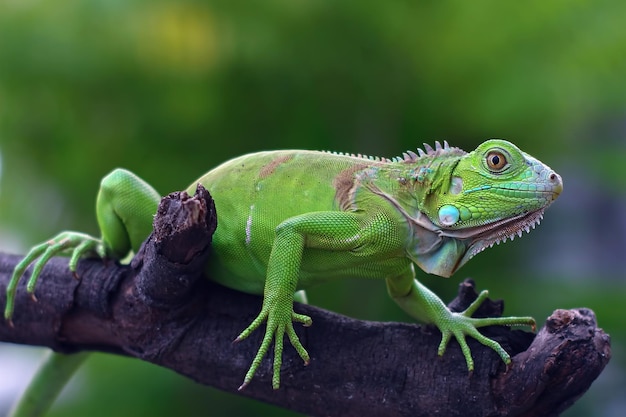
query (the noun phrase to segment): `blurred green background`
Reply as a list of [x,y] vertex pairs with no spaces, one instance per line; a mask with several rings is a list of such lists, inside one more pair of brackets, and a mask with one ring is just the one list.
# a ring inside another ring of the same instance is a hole
[[[613,358],[599,380],[565,416],[620,416],[626,413],[623,309],[626,299],[626,59],[626,2],[569,0],[512,2],[267,0],[262,2],[217,1],[67,0],[0,0],[0,251],[18,253],[66,228],[97,234],[93,206],[100,178],[116,166],[130,168],[164,193],[185,188],[196,177],[230,157],[255,150],[285,148],[325,149],[388,156],[442,139],[469,151],[489,136],[508,138],[558,171],[564,178],[565,192],[548,211],[543,225],[527,237],[490,250],[468,264],[451,281],[425,275],[419,278],[446,299],[452,298],[462,277],[472,276],[496,298],[506,299],[508,315],[534,315],[541,324],[555,308],[592,307],[601,325],[612,336]],[[104,355],[94,355],[53,409],[50,416],[171,415],[296,415],[198,385],[152,364]],[[387,296],[383,282],[354,281],[316,287],[308,296],[313,303],[360,319],[410,321]],[[0,345],[0,415],[26,383],[41,351],[33,348]]]

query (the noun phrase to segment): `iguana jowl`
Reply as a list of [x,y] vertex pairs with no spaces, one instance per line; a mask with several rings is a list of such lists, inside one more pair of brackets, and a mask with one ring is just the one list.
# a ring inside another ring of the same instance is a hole
[[[438,297],[415,279],[414,264],[427,273],[448,277],[475,255],[490,246],[528,231],[539,223],[544,211],[562,192],[562,179],[552,169],[505,140],[487,140],[470,154],[444,143],[391,159],[332,153],[294,150],[258,152],[233,159],[208,172],[187,189],[191,193],[199,182],[208,189],[216,204],[219,223],[212,242],[219,264],[207,266],[210,278],[230,288],[264,296],[261,312],[236,340],[245,339],[263,323],[267,325],[262,343],[241,387],[251,381],[261,361],[274,342],[273,387],[279,388],[283,340],[285,334],[306,363],[309,355],[293,330],[293,322],[311,325],[311,318],[293,311],[293,298],[296,291],[322,282],[351,277],[385,279],[389,294],[409,315],[423,322],[434,324],[443,332],[438,354],[442,355],[452,335],[459,341],[469,370],[475,366],[464,336],[470,336],[495,350],[507,364],[510,357],[498,343],[480,334],[475,328],[490,325],[534,325],[534,319],[526,317],[470,318],[486,296],[486,291],[463,313],[452,313]],[[149,234],[160,196],[152,187],[128,171],[117,169],[103,179],[97,201],[97,217],[102,236],[97,238],[75,232],[63,232],[55,238],[33,248],[15,270],[7,290],[6,318],[11,320],[17,283],[29,265],[35,263],[27,289],[33,291],[41,268],[53,255],[71,255],[70,268],[75,270],[78,259],[85,255],[120,258],[138,247]]]

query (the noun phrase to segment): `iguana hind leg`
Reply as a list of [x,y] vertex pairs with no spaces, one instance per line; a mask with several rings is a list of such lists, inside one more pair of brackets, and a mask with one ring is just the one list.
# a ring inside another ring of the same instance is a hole
[[[119,259],[127,255],[131,250],[136,251],[152,230],[152,221],[160,199],[159,194],[149,185],[131,172],[117,168],[102,180],[97,199],[96,206],[97,219],[102,235],[101,239],[77,232],[69,231],[62,232],[54,238],[32,248],[14,270],[7,288],[7,300],[4,313],[5,319],[12,323],[15,298],[19,282],[29,266],[34,265],[27,284],[27,290],[33,297],[37,281],[46,263],[54,256],[70,256],[69,269],[75,274],[78,261],[83,256],[111,257]],[[12,417],[39,417],[53,402],[56,396],[88,353],[65,355],[51,353],[14,409]]]

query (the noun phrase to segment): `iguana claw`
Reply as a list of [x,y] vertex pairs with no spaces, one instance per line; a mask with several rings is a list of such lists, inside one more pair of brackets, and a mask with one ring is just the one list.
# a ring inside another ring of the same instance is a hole
[[104,246],[102,241],[89,235],[77,232],[66,231],[61,233],[54,238],[38,245],[32,248],[29,252],[17,265],[14,269],[6,290],[7,298],[4,314],[5,319],[12,325],[12,317],[14,309],[14,301],[18,284],[28,267],[32,264],[33,269],[27,283],[27,291],[30,295],[33,301],[37,301],[34,291],[39,277],[45,265],[52,257],[67,254],[72,254],[69,263],[69,269],[77,278],[76,269],[78,261],[82,256],[91,253],[103,258],[105,254]]
[[535,320],[531,317],[501,317],[473,318],[472,315],[484,301],[488,295],[488,291],[484,290],[479,295],[475,301],[464,311],[459,313],[449,311],[449,314],[444,316],[441,320],[435,323],[442,333],[442,338],[438,350],[438,355],[442,356],[445,352],[446,347],[452,336],[456,338],[460,346],[466,361],[469,373],[474,371],[474,363],[469,346],[464,337],[469,336],[475,339],[482,344],[494,350],[508,367],[511,363],[510,356],[502,347],[499,343],[481,334],[476,328],[495,325],[526,325],[535,327]]
[[309,316],[304,315],[293,312],[293,305],[289,306],[291,311],[282,307],[278,304],[271,308],[264,305],[260,313],[253,321],[235,340],[236,343],[246,338],[265,321],[267,321],[267,325],[264,337],[260,347],[249,369],[244,378],[244,381],[238,390],[244,389],[250,382],[254,376],[263,358],[270,348],[272,341],[274,341],[274,354],[272,384],[274,390],[280,388],[280,370],[282,362],[283,340],[285,333],[304,362],[305,366],[309,364],[310,360],[310,356],[301,343],[293,327],[293,322],[298,322],[308,327],[313,323]]

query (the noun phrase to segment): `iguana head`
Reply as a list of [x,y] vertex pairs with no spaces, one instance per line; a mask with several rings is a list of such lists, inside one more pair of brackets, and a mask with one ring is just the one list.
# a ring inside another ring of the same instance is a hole
[[419,194],[419,213],[412,217],[414,237],[408,254],[424,271],[448,277],[476,254],[493,245],[521,235],[524,231],[528,232],[540,222],[544,211],[561,193],[563,187],[561,177],[549,167],[505,140],[492,139],[485,142],[472,152],[466,154],[456,148],[438,145],[435,150],[427,146],[427,152],[420,152],[421,165],[413,175],[415,183],[423,182],[423,192]]

